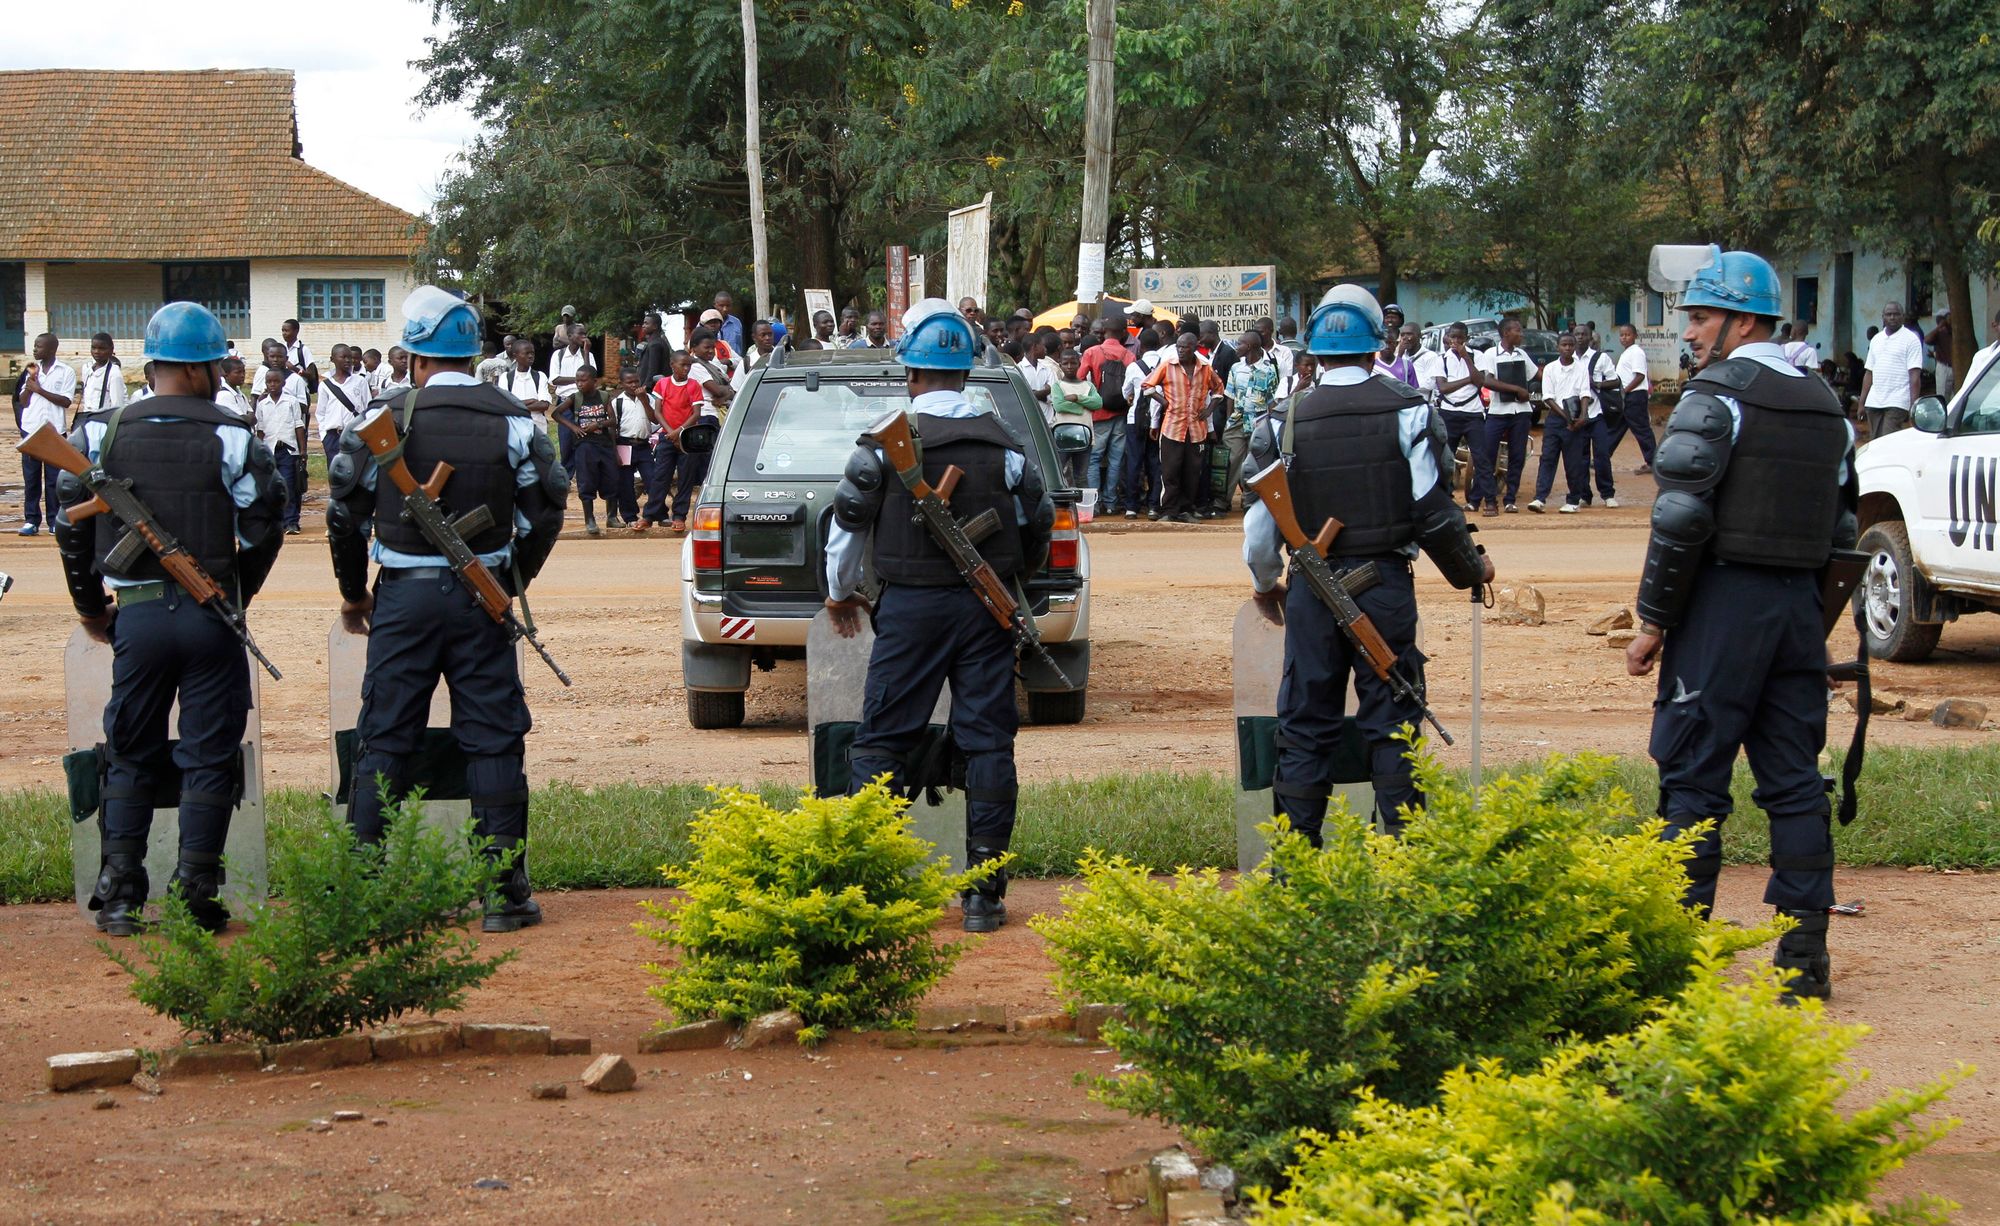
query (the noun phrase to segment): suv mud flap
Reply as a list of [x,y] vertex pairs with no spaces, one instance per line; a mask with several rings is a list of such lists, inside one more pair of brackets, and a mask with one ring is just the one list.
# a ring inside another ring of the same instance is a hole
[[688,689],[702,691],[745,691],[750,685],[751,649],[732,645],[712,644],[683,640],[682,647],[683,684]]
[[1065,686],[1039,655],[1024,652],[1020,660],[1020,673],[1024,690],[1039,692],[1060,692],[1087,689],[1090,654],[1089,640],[1062,643],[1045,643],[1046,648],[1070,683]]

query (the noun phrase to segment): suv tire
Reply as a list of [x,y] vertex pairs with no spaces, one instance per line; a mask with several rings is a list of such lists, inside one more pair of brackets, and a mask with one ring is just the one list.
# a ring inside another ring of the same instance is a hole
[[1916,621],[1914,615],[1916,583],[1922,582],[1916,570],[1905,524],[1897,519],[1877,523],[1862,534],[1857,547],[1870,557],[1853,600],[1861,613],[1869,655],[1894,662],[1917,662],[1930,656],[1940,640],[1942,623]]
[[700,691],[691,689],[686,692],[688,722],[694,729],[718,729],[740,727],[745,716],[745,693],[741,691]]
[[1027,705],[1029,721],[1037,725],[1073,725],[1081,722],[1085,713],[1087,689],[1066,691],[1027,692]]

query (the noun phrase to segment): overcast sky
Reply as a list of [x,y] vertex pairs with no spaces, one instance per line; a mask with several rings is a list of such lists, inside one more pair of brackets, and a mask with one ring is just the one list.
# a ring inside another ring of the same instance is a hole
[[433,32],[429,3],[418,0],[296,0],[282,5],[263,0],[105,0],[89,7],[81,24],[63,23],[41,35],[0,40],[0,68],[98,68],[121,69],[282,68],[294,71],[300,138],[305,160],[375,195],[418,214],[430,208],[440,172],[478,130],[470,114],[455,108],[419,113],[411,101],[424,76],[407,65],[427,52],[424,40]]

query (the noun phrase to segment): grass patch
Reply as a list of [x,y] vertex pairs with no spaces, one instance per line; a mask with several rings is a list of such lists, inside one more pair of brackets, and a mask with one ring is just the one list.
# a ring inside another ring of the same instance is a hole
[[[1092,846],[1165,870],[1181,865],[1233,867],[1235,860],[1231,783],[1225,775],[1154,772],[1023,784],[1014,846],[1017,876],[1071,876],[1084,849]],[[1835,830],[1840,863],[2000,868],[2000,744],[1933,749],[1872,747],[1862,781],[1861,815],[1853,825]],[[531,870],[538,889],[657,887],[659,866],[686,857],[688,821],[708,800],[701,784],[615,784],[594,788],[556,782],[535,789],[531,813]],[[36,788],[0,793],[0,903],[54,901],[71,897],[67,803],[55,788]],[[1737,815],[1724,825],[1725,855],[1731,863],[1762,863],[1769,853],[1765,825],[1751,798],[1754,783],[1740,762],[1733,782]],[[323,801],[317,790],[285,788],[266,793],[270,838],[274,846],[299,835]],[[1654,811],[1658,777],[1647,759],[1623,759],[1613,779],[1635,798],[1635,823]],[[768,781],[757,788],[775,806],[790,807],[801,789]]]

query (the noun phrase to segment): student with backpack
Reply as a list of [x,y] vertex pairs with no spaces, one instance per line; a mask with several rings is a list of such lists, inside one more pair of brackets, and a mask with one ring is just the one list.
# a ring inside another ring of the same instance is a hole
[[1117,493],[1124,468],[1123,460],[1128,432],[1125,426],[1128,407],[1124,394],[1125,374],[1133,355],[1124,342],[1123,320],[1107,316],[1097,320],[1093,330],[1099,341],[1083,354],[1079,364],[1079,376],[1097,388],[1101,405],[1092,411],[1093,444],[1086,467],[1084,484],[1098,489],[1105,504],[1098,513],[1110,516],[1123,508]]

